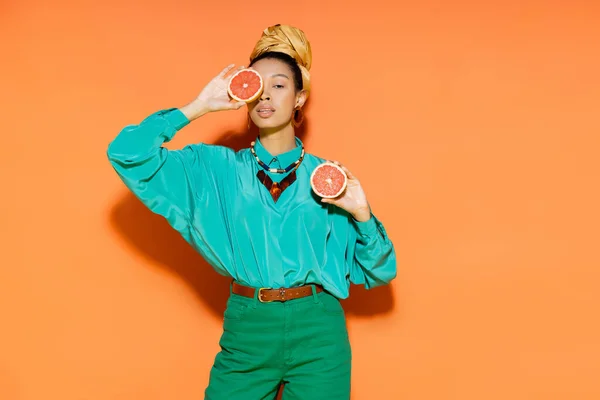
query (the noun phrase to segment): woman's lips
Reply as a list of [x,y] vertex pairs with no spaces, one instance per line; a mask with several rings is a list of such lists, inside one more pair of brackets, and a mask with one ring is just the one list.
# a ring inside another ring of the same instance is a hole
[[276,110],[271,107],[258,107],[256,113],[257,111],[258,116],[262,118],[268,118],[274,114],[275,111]]

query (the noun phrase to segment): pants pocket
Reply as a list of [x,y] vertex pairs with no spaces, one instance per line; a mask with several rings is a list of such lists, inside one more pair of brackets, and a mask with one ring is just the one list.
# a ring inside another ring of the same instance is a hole
[[344,310],[339,300],[335,296],[325,293],[319,296],[320,302],[319,300],[319,305],[323,311],[327,314],[332,315],[344,315]]
[[241,320],[247,312],[249,305],[242,301],[232,296],[228,299],[226,308],[224,314],[224,320]]

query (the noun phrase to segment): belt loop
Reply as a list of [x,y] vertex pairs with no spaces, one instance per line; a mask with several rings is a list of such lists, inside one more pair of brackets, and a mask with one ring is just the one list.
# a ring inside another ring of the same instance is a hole
[[251,304],[251,307],[254,309],[256,309],[258,302],[259,304],[259,300],[258,298],[260,294],[260,290],[259,288],[255,288],[254,293],[253,300]]
[[230,282],[229,289],[230,293],[230,297],[233,293],[233,286],[234,280],[233,278]]
[[310,284],[313,296],[313,299],[315,304],[319,303],[318,294],[316,290],[316,286],[312,284]]

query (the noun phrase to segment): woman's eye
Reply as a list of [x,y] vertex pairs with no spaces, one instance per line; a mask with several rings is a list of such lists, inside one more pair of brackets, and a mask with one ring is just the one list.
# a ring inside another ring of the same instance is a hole
[[274,85],[275,88],[282,88],[285,86],[281,85]]

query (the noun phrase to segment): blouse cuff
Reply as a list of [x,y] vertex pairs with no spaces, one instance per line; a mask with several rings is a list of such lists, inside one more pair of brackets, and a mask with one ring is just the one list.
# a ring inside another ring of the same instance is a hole
[[185,115],[182,111],[177,108],[171,108],[166,110],[161,113],[163,118],[177,131],[181,129],[190,123],[189,119]]
[[375,215],[371,214],[369,220],[365,221],[358,221],[353,218],[354,223],[357,228],[358,232],[361,236],[371,236],[377,233],[377,227]]

